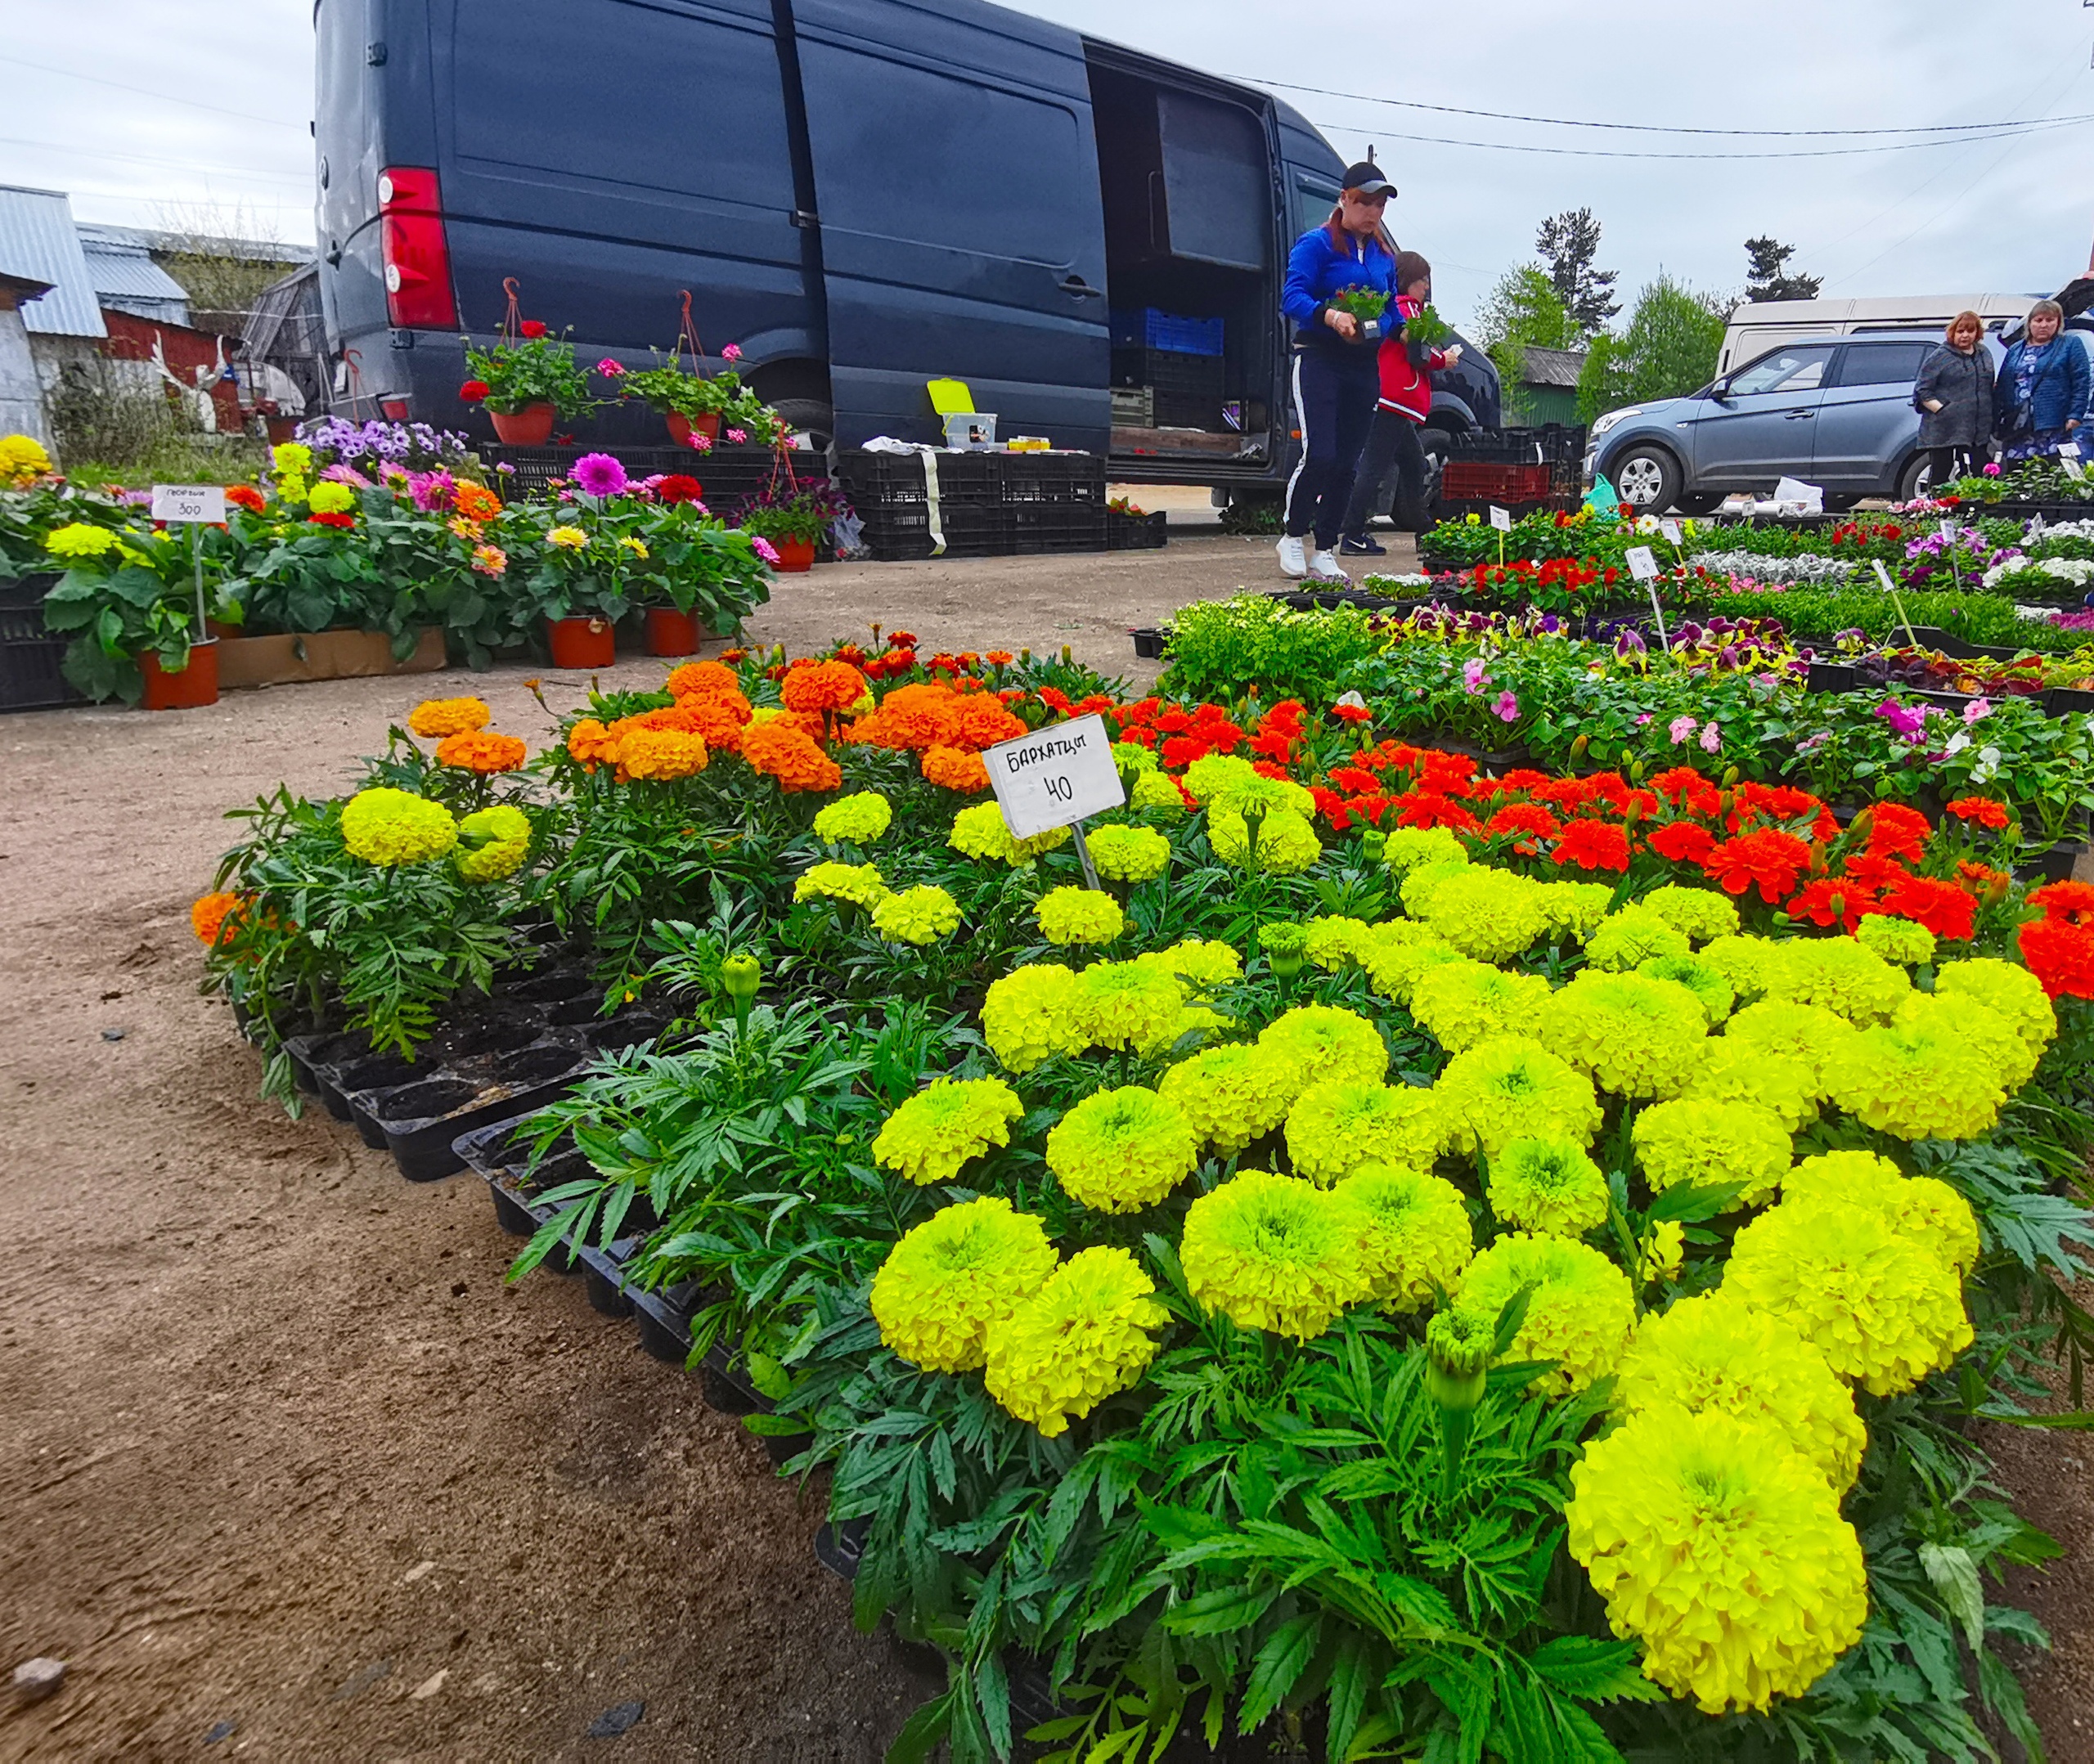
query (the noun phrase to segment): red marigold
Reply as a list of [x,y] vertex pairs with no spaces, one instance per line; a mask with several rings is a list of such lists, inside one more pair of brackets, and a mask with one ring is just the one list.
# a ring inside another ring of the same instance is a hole
[[1696,791],[1711,788],[1709,781],[1695,767],[1680,765],[1657,773],[1650,781],[1654,788],[1668,797],[1677,801]]
[[920,764],[923,776],[932,784],[968,794],[978,794],[991,787],[986,765],[978,752],[947,746],[933,746],[923,754]]
[[1471,756],[1432,750],[1418,755],[1413,788],[1457,797],[1467,795],[1476,770],[1476,761]]
[[1328,776],[1331,785],[1345,791],[1356,792],[1375,790],[1381,782],[1374,773],[1363,767],[1355,766],[1341,766],[1332,769]]
[[1545,780],[1531,788],[1530,793],[1536,800],[1566,812],[1582,807],[1592,796],[1587,779],[1574,777]]
[[1332,714],[1350,725],[1364,723],[1371,720],[1371,713],[1365,707],[1340,703],[1332,707]]
[[1913,859],[1921,855],[1932,828],[1925,815],[1903,804],[1886,801],[1876,803],[1867,810],[1867,849],[1872,856]]
[[1558,866],[1573,864],[1585,870],[1603,869],[1618,873],[1627,869],[1631,850],[1626,828],[1612,823],[1589,818],[1569,821],[1562,828],[1551,860]]
[[2004,900],[2011,886],[2011,878],[2008,873],[1968,860],[1958,861],[1954,882],[1982,906],[1995,905]]
[[1836,922],[1851,933],[1875,904],[1872,891],[1849,879],[1822,878],[1809,883],[1791,900],[1784,910],[1793,918],[1807,920],[1821,927],[1829,927]]
[[1650,848],[1674,863],[1700,865],[1717,844],[1714,833],[1692,821],[1675,821],[1651,830],[1646,837]]
[[1391,803],[1398,810],[1397,826],[1422,828],[1447,827],[1460,832],[1472,829],[1479,824],[1476,815],[1464,805],[1441,793],[1422,788],[1391,798]]
[[1496,781],[1502,789],[1529,792],[1551,782],[1547,774],[1530,768],[1514,768],[1503,774]]
[[[1526,835],[1530,842],[1534,837],[1553,838],[1560,832],[1562,823],[1546,807],[1533,803],[1515,803],[1497,811],[1485,824],[1485,831],[1494,836]],[[1521,852],[1530,852],[1533,848],[1530,842],[1519,846]]]
[[791,792],[835,790],[841,785],[841,770],[802,725],[787,717],[776,717],[748,725],[741,734],[741,756],[759,774],[776,779],[784,790]]
[[1042,702],[1061,715],[1067,716],[1072,709],[1072,701],[1059,689],[1050,686],[1040,689],[1039,695]]
[[1250,744],[1251,751],[1269,761],[1284,763],[1290,756],[1297,738],[1295,734],[1284,729],[1273,729],[1254,736]]
[[1347,800],[1346,806],[1348,814],[1364,819],[1373,825],[1378,827],[1392,800],[1389,796],[1379,791],[1372,791],[1355,795]]
[[1163,764],[1171,770],[1182,770],[1207,754],[1209,750],[1204,740],[1193,734],[1171,735],[1163,742],[1159,751]]
[[919,641],[914,634],[898,629],[890,632],[886,640],[889,649],[895,650],[914,650]]
[[465,731],[446,737],[438,745],[435,754],[437,763],[488,775],[518,770],[525,763],[528,751],[523,740],[490,730]]
[[2047,919],[2067,923],[2078,928],[2094,928],[2094,885],[2069,881],[2049,883],[2030,892],[2028,903],[2042,909]]
[[1883,894],[1880,904],[1885,913],[1919,922],[1940,939],[1966,941],[1972,936],[1976,904],[1969,893],[1952,882],[1925,877],[1908,876],[1899,878]]
[[2023,924],[2017,933],[2023,960],[2051,998],[2065,995],[2094,999],[2094,934],[2062,920],[2046,918]]
[[1779,903],[1794,892],[1799,878],[1810,864],[1811,850],[1806,841],[1775,829],[1763,829],[1737,836],[1714,846],[1702,861],[1702,869],[1728,893],[1741,894],[1756,883],[1761,899],[1769,904]]
[[1948,811],[1961,819],[1996,831],[2004,829],[2010,823],[2011,816],[2005,806],[1992,799],[1977,796],[1967,796],[1951,801],[1946,805]]
[[1322,785],[1311,784],[1309,788],[1317,810],[1338,831],[1346,830],[1351,824],[1351,818],[1337,792]]

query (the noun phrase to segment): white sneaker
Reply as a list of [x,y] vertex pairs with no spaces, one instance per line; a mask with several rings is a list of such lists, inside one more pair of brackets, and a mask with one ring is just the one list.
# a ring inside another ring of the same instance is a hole
[[1289,535],[1281,537],[1277,548],[1279,566],[1283,574],[1292,578],[1299,579],[1309,572],[1310,566],[1305,554],[1304,539],[1300,536]]
[[1316,579],[1349,583],[1350,577],[1341,566],[1335,554],[1328,550],[1314,550],[1309,557],[1308,572],[1310,576]]

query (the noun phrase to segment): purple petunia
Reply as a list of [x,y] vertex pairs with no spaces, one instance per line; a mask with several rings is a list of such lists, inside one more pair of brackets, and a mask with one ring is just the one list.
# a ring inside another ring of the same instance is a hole
[[582,492],[598,498],[606,498],[624,493],[630,482],[622,465],[615,456],[600,452],[584,455],[576,460],[572,474],[573,482]]
[[1917,741],[1922,738],[1926,715],[1923,707],[1902,706],[1892,699],[1886,699],[1876,709],[1874,715],[1887,722],[1900,736],[1909,741]]

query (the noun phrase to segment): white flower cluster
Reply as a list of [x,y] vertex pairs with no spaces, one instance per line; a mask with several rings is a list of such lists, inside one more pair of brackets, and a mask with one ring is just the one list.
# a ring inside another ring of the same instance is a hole
[[1744,550],[1700,552],[1692,559],[1695,564],[1714,573],[1727,574],[1734,578],[1768,583],[1844,581],[1853,572],[1852,560],[1810,554],[1786,556],[1764,555]]
[[2074,559],[2044,559],[2038,561],[2016,556],[1986,571],[1982,581],[1988,590],[2009,576],[2039,573],[2083,589],[2094,581],[2094,561]]

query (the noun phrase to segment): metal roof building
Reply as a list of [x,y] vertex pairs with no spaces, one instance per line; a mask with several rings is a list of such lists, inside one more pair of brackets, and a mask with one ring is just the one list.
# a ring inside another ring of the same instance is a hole
[[29,334],[100,339],[106,335],[95,283],[65,193],[0,185],[0,272],[50,283],[52,291],[22,308],[24,325]]
[[191,321],[187,291],[151,257],[151,236],[132,228],[81,222],[77,227],[92,284],[101,307],[150,320],[186,325]]

